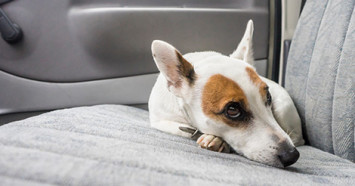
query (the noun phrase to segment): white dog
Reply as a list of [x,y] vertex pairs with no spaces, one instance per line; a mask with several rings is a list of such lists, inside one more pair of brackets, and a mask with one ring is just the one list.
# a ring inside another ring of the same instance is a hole
[[[252,36],[253,32],[253,22],[249,20],[244,36],[237,49],[229,57],[216,52],[202,52],[190,53],[182,56],[180,52],[171,45],[163,41],[155,40],[152,44],[152,52],[156,65],[161,72],[152,90],[149,101],[149,106],[151,126],[159,130],[186,137],[192,137],[187,131],[191,128],[197,129],[203,133],[196,141],[201,147],[216,151],[225,151],[228,147],[227,143],[238,153],[252,160],[278,167],[286,167],[298,161],[299,153],[294,146],[303,144],[300,119],[296,109],[290,97],[284,89],[276,83],[258,75],[253,66]],[[284,131],[291,132],[290,136]]]

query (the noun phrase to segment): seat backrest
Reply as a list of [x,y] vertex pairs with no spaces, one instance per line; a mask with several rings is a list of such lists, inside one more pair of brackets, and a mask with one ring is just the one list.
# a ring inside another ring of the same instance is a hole
[[285,86],[293,99],[300,114],[303,122],[304,131],[310,145],[350,160],[354,161],[355,157],[354,150],[354,121],[355,113],[354,109],[355,101],[354,89],[355,59],[355,25],[354,8],[355,0],[308,0],[304,8],[297,26],[288,58],[285,81]]

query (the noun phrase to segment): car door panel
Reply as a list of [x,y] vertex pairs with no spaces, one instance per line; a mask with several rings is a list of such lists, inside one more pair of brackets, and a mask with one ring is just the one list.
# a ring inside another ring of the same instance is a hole
[[190,0],[160,1],[156,0],[146,1],[102,0],[36,0],[26,1],[16,0],[1,6],[13,21],[20,25],[24,33],[24,39],[19,43],[10,45],[4,41],[0,41],[0,109],[0,115],[13,113],[55,109],[69,107],[109,103],[118,104],[147,104],[149,94],[157,76],[158,71],[151,56],[150,45],[153,40],[158,39],[167,41],[177,47],[182,53],[209,50],[213,50],[228,55],[236,48],[241,38],[248,20],[253,19],[255,26],[254,50],[256,59],[256,66],[259,73],[265,76],[268,55],[269,19],[269,1],[248,1],[240,0],[234,1]]

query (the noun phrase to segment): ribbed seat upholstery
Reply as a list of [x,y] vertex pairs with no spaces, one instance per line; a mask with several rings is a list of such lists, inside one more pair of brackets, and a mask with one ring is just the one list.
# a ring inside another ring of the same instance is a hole
[[285,86],[293,99],[300,113],[304,126],[305,133],[310,145],[339,156],[354,161],[355,159],[354,147],[355,89],[355,27],[354,0],[309,0],[304,8],[297,27],[292,43],[288,59],[285,82]]

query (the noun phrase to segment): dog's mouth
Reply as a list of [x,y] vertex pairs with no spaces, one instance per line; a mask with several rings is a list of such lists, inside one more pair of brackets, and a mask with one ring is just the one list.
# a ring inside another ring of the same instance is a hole
[[276,159],[273,161],[267,161],[267,162],[255,160],[254,161],[264,164],[274,167],[281,168],[285,168],[285,167],[278,158],[274,158]]

